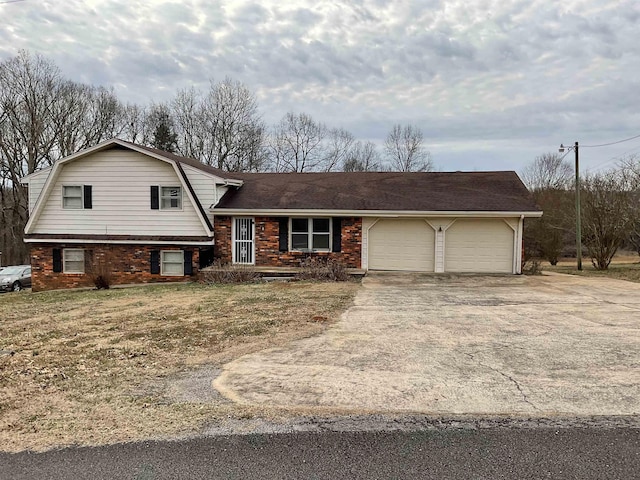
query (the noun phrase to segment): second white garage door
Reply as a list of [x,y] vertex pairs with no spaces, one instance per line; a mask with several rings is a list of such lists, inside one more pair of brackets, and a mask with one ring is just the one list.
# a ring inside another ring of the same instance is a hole
[[445,231],[445,271],[450,272],[506,273],[513,273],[514,230],[501,219],[459,219]]
[[429,272],[434,271],[434,229],[422,219],[380,219],[370,228],[368,236],[368,261],[370,269],[377,270],[422,271]]

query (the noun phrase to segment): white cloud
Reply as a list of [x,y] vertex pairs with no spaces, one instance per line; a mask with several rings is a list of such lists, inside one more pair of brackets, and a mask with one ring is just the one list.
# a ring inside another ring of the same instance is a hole
[[12,57],[21,47],[50,57],[69,78],[112,87],[126,100],[139,103],[169,99],[177,89],[193,85],[205,89],[211,80],[230,76],[244,82],[258,95],[266,121],[275,122],[289,110],[306,112],[330,125],[342,125],[361,137],[380,141],[393,123],[413,123],[421,127],[434,149],[436,164],[455,162],[454,168],[465,168],[464,158],[473,169],[478,157],[502,159],[513,153],[514,169],[562,141],[581,139],[586,143],[632,136],[640,130],[637,67],[640,57],[637,35],[640,7],[636,0],[543,0],[303,1],[233,1],[69,0],[65,2],[29,0],[0,6],[0,16],[7,20],[0,31],[0,60]]

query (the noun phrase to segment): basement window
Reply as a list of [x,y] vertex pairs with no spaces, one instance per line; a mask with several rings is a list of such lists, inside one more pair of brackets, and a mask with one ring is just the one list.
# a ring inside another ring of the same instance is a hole
[[176,250],[174,251],[161,251],[161,275],[170,276],[184,276],[184,251],[180,250]]
[[70,274],[85,274],[85,253],[84,249],[67,249],[63,249],[63,273]]

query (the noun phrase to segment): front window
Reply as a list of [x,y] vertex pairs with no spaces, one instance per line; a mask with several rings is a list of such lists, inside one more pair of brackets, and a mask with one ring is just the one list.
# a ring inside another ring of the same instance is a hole
[[176,251],[161,251],[161,275],[174,276],[184,276],[184,253],[181,249]]
[[161,187],[161,192],[160,205],[161,209],[182,209],[182,194],[181,187],[177,186],[173,186],[171,187]]
[[81,274],[85,273],[84,249],[63,249],[63,272],[66,273],[77,274]]
[[63,191],[62,194],[63,208],[68,209],[82,209],[83,205],[82,186],[73,185],[75,186],[62,186]]
[[326,251],[330,250],[330,246],[331,232],[330,234],[331,223],[329,218],[291,218],[291,244],[292,250],[303,250]]

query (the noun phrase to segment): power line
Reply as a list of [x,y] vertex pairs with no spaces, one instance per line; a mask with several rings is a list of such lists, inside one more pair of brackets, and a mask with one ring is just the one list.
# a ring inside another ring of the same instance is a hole
[[1,4],[5,4],[16,3],[25,1],[27,0],[8,0],[4,1],[0,1],[0,6]]
[[602,162],[595,166],[596,167],[590,170],[595,173],[603,170],[607,167],[616,162],[622,160],[626,157],[631,157],[640,150],[640,146],[636,146],[618,155],[612,157]]
[[581,148],[592,148],[608,146],[626,142],[637,138],[640,138],[640,134],[629,138],[617,141],[603,144],[593,145],[580,145]]

